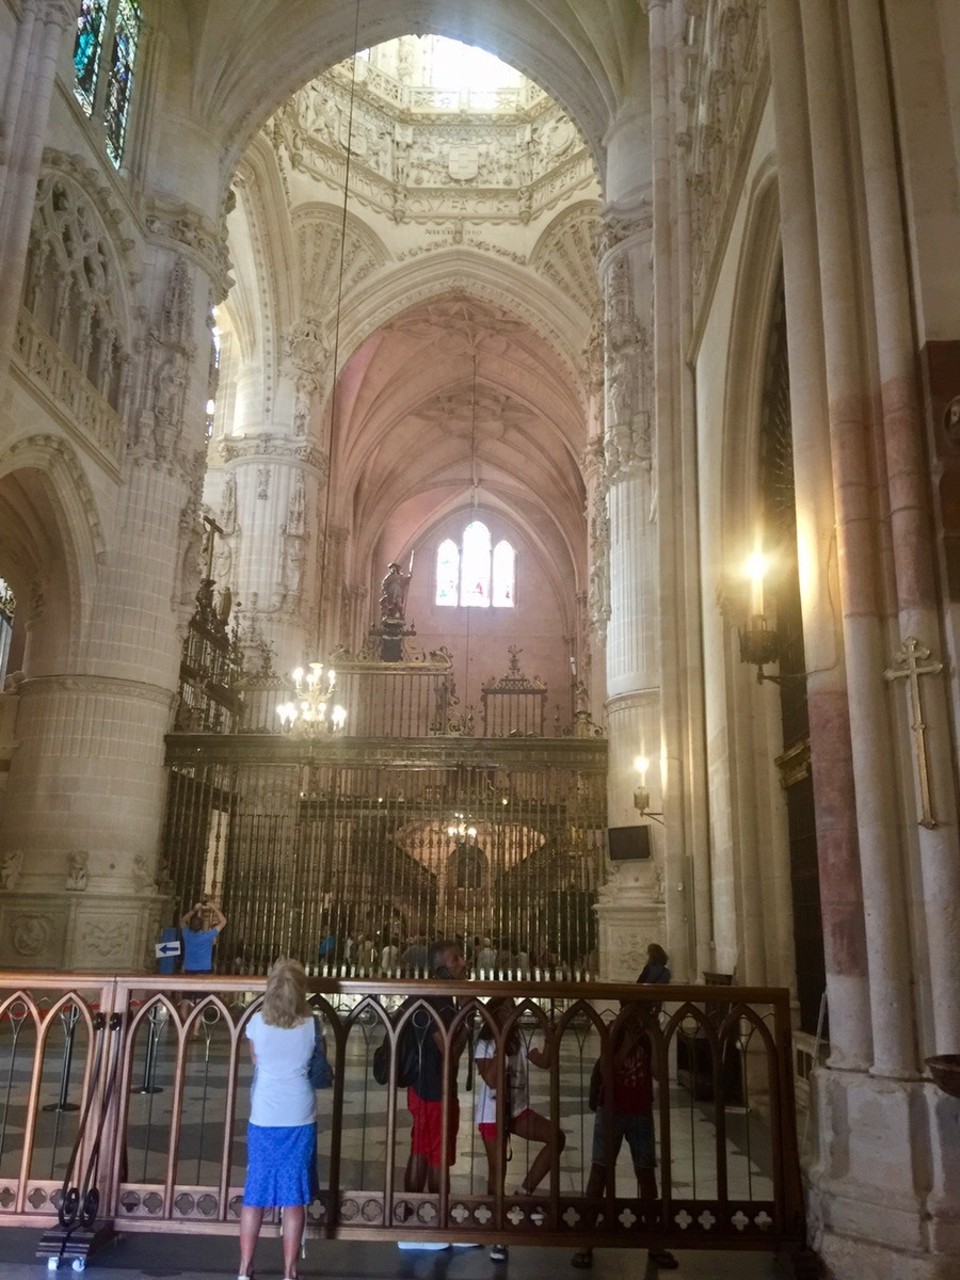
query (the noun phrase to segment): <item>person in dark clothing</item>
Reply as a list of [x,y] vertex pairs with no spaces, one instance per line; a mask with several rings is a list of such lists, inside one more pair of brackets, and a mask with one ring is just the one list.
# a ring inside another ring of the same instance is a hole
[[[608,1107],[604,1104],[602,1080],[597,1092],[591,1168],[586,1190],[587,1199],[596,1199],[603,1195],[607,1180],[608,1154],[614,1163],[625,1139],[630,1149],[641,1200],[654,1200],[658,1198],[653,1110],[653,1083],[651,1043],[638,1005],[624,1002],[611,1028],[610,1039],[612,1054],[612,1098]],[[680,1264],[669,1250],[649,1250],[650,1260],[661,1270],[674,1270]],[[573,1267],[589,1269],[594,1261],[591,1248],[576,1251],[571,1260]],[[598,1073],[600,1062],[593,1070]]]
[[[412,1083],[408,1085],[407,1103],[412,1119],[411,1152],[406,1168],[404,1185],[407,1191],[440,1191],[441,1169],[445,1178],[455,1159],[456,1136],[459,1125],[459,1105],[456,1082],[457,1068],[468,1035],[463,1026],[452,1039],[446,1065],[448,1130],[446,1153],[442,1148],[444,1075],[443,1032],[426,1010],[422,1008],[413,1013],[412,1024],[401,1037],[415,1037],[416,1063]],[[465,976],[465,962],[461,946],[451,939],[434,943],[430,953],[431,977],[458,980]],[[444,1027],[450,1027],[458,1007],[452,998],[433,996],[423,1000],[437,1014]]]
[[668,966],[668,955],[658,943],[651,943],[648,947],[648,959],[637,980],[641,984],[669,984],[671,980],[671,972]]

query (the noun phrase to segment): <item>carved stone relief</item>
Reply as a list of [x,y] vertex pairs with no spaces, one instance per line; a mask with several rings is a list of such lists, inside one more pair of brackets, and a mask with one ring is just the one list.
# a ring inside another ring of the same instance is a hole
[[701,293],[716,250],[730,199],[738,198],[733,185],[741,152],[749,144],[769,75],[769,65],[764,0],[706,0],[691,17],[692,45],[684,50],[683,66],[688,77],[680,96],[687,109],[686,121],[680,121],[677,142],[686,160],[691,198],[693,259],[692,263],[694,290]]
[[[367,66],[355,87],[350,135],[352,195],[400,222],[409,217],[493,217],[523,221],[595,180],[590,152],[573,123],[557,104],[533,87],[519,93],[512,108],[484,114],[437,111],[432,91],[399,82],[377,68]],[[282,163],[327,182],[342,183],[342,154],[350,113],[350,75],[343,64],[306,86],[282,107],[263,128]]]
[[13,949],[16,954],[25,958],[32,958],[46,952],[53,932],[54,922],[49,915],[25,912],[14,917],[12,921],[10,935]]
[[116,234],[123,215],[105,200],[99,176],[63,153],[47,150],[44,158],[50,167],[41,175],[36,192],[24,289],[24,305],[44,332],[50,335],[75,368],[116,412],[124,412],[129,384],[132,326],[126,286],[139,278],[138,266],[130,253],[134,241]]

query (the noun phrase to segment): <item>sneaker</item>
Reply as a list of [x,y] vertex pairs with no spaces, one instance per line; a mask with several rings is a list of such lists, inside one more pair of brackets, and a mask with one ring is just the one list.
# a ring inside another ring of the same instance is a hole
[[489,1253],[490,1260],[496,1262],[508,1262],[508,1246],[501,1244],[497,1244],[490,1248]]
[[660,1250],[658,1251],[650,1251],[648,1254],[649,1260],[660,1270],[673,1270],[679,1268],[679,1261],[669,1250]]

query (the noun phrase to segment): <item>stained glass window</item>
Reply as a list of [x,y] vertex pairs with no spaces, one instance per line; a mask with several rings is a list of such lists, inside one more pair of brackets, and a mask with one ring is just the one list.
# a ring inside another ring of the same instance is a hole
[[456,545],[451,539],[446,539],[440,545],[437,556],[437,573],[436,604],[443,606],[456,606],[458,599],[460,554]]
[[464,530],[460,549],[452,539],[445,539],[438,547],[436,601],[437,605],[471,607],[515,607],[516,552],[509,542],[501,539],[491,553],[491,537],[488,527],[480,521],[472,521]]
[[141,25],[141,12],[138,0],[117,0],[104,119],[108,152],[115,165],[119,166],[122,159],[130,102],[134,66]]
[[501,539],[495,546],[492,559],[493,603],[494,607],[514,607],[515,550],[509,543]]
[[88,117],[92,114],[98,78],[105,22],[106,0],[82,0],[77,15],[77,33],[73,58],[75,74],[75,93]]

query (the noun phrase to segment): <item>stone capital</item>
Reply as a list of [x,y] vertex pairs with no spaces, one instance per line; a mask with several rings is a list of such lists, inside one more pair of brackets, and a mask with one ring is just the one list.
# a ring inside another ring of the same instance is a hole
[[268,433],[227,437],[219,442],[218,451],[223,462],[228,464],[253,461],[298,462],[314,469],[323,477],[327,471],[328,459],[324,450],[311,443]]

